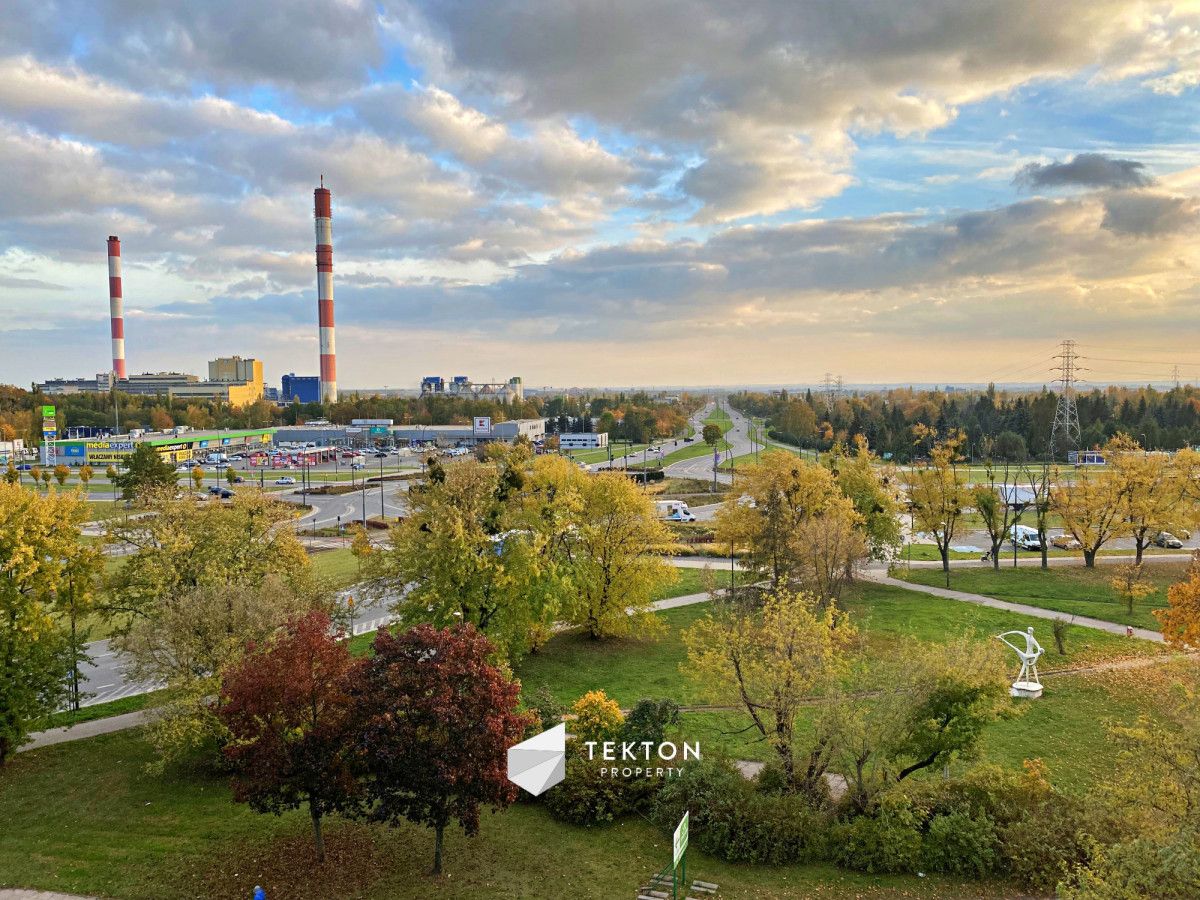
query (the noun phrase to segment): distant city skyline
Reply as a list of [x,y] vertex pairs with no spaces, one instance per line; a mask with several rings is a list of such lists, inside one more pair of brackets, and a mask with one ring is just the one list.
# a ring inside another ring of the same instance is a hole
[[1196,319],[1200,257],[1200,11],[1187,4],[1067,0],[1052,4],[926,0],[910,3],[614,3],[259,0],[158,4],[136,15],[116,0],[15,0],[0,41],[0,254],[0,382],[17,384],[107,371],[112,366],[106,237],[119,235],[127,370],[203,372],[207,359],[235,354],[262,359],[271,385],[283,374],[318,375],[312,190],[322,174],[333,194],[339,385],[416,389],[422,376],[466,374],[483,382],[522,376],[527,386],[813,384],[828,370],[855,384],[1048,382],[1058,341],[1073,337],[1093,382],[1197,382]]

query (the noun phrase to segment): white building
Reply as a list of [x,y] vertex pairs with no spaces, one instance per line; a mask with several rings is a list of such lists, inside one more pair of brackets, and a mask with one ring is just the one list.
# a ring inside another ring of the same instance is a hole
[[559,435],[559,445],[561,450],[584,449],[602,449],[608,447],[608,433],[603,432],[595,433],[564,433]]

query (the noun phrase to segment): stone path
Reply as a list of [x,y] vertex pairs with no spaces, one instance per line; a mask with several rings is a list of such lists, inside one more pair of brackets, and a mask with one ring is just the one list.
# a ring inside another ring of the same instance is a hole
[[91,900],[93,899],[77,895],[69,895],[58,893],[21,889],[0,889],[0,900]]
[[[940,597],[1050,620],[1061,618],[1071,624],[1103,631],[1122,636],[1126,635],[1126,626],[1089,617],[1073,615],[1029,605],[1010,602],[982,595],[921,584],[891,577],[880,569],[869,569],[864,572],[864,577],[877,583]],[[1163,643],[1162,633],[1147,629],[1132,628],[1133,637]]]

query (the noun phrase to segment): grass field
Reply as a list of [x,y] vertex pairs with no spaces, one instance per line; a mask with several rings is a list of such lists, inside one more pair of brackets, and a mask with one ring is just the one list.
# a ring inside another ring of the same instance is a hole
[[[448,831],[446,874],[436,882],[425,874],[431,858],[432,835],[408,824],[395,829],[331,821],[326,829],[331,858],[324,867],[311,863],[305,814],[258,815],[232,801],[224,781],[191,771],[149,776],[150,749],[137,729],[20,754],[0,774],[0,820],[7,826],[0,847],[0,883],[121,898],[246,897],[257,883],[276,897],[454,897],[603,898],[631,896],[640,881],[667,862],[671,840],[635,816],[606,827],[576,828],[554,822],[539,805],[521,803],[497,815],[483,815],[481,834],[472,840]],[[1149,704],[1140,678],[1050,674],[1043,700],[1016,704],[1018,714],[987,729],[982,744],[982,757],[1014,768],[1028,757],[1044,758],[1056,783],[1082,791],[1117,765],[1105,737],[1106,722],[1128,722]],[[702,604],[659,613],[668,630],[661,640],[591,641],[577,633],[559,634],[539,655],[526,658],[516,669],[526,693],[544,684],[564,703],[599,687],[627,707],[642,697],[671,697],[686,705],[699,699],[696,687],[679,668],[686,658],[680,632],[707,612]],[[1004,886],[939,879],[862,876],[825,866],[734,866],[690,852],[689,874],[721,884],[723,898],[958,897],[1013,896]],[[883,652],[902,635],[938,641],[967,630],[982,637],[1027,624],[1025,617],[889,587],[858,585],[844,604],[866,637],[868,655]],[[723,751],[743,759],[766,758],[771,750],[745,732],[745,715],[732,709],[686,712],[679,734],[701,743],[707,756]],[[1069,629],[1066,658],[1050,648],[1045,671],[1163,650],[1155,645],[1073,627]]]
[[[1094,570],[1080,566],[1060,567],[1043,570],[1039,568],[1001,568],[998,572],[990,568],[952,569],[950,583],[952,588],[1060,612],[1067,616],[1082,615],[1112,622],[1159,630],[1160,625],[1150,611],[1165,606],[1167,586],[1183,578],[1187,563],[1181,562],[1148,563],[1144,569],[1147,580],[1155,586],[1155,592],[1137,603],[1132,616],[1127,613],[1124,605],[1109,583],[1114,573],[1114,566],[1101,563]],[[940,570],[914,569],[905,572],[898,569],[896,575],[918,583],[944,586],[944,576]]]
[[[456,827],[447,831],[446,872],[439,880],[428,876],[433,840],[429,830],[405,824],[393,829],[329,820],[326,836],[329,858],[323,867],[312,862],[306,812],[262,816],[232,801],[224,780],[184,771],[156,777],[144,773],[152,751],[136,730],[21,754],[0,773],[0,820],[5,821],[5,840],[0,843],[0,883],[130,900],[207,897],[250,897],[255,884],[278,898],[519,897],[539,900],[632,898],[639,883],[670,861],[670,838],[636,816],[607,827],[581,828],[555,823],[540,805],[520,803],[501,813],[482,815],[481,834],[468,840]],[[688,859],[689,875],[719,883],[724,900],[781,900],[798,897],[961,898],[1005,896],[1001,887],[936,878],[866,876],[823,866],[740,866],[720,862],[691,850]]]
[[703,421],[706,423],[711,423],[716,424],[721,428],[722,434],[727,433],[733,426],[733,422],[727,411],[722,406],[716,406]]

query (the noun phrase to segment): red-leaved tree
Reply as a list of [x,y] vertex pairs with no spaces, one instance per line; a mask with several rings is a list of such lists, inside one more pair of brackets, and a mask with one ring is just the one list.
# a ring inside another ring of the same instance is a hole
[[232,766],[235,801],[246,802],[257,811],[279,814],[307,803],[313,826],[317,860],[324,861],[322,817],[327,813],[346,809],[356,795],[356,783],[350,762],[353,746],[351,676],[360,665],[333,635],[329,616],[317,611],[289,622],[264,645],[251,648],[243,659],[224,674],[218,713],[232,736],[224,751]]
[[439,629],[425,623],[397,636],[381,631],[374,641],[374,655],[359,672],[354,690],[360,719],[357,735],[368,818],[393,825],[404,819],[435,829],[434,875],[442,872],[443,838],[446,826],[456,819],[469,837],[478,833],[481,804],[500,809],[516,799],[518,789],[506,779],[507,747],[520,741],[531,716],[517,713],[519,687],[488,661],[494,646],[470,625]]

